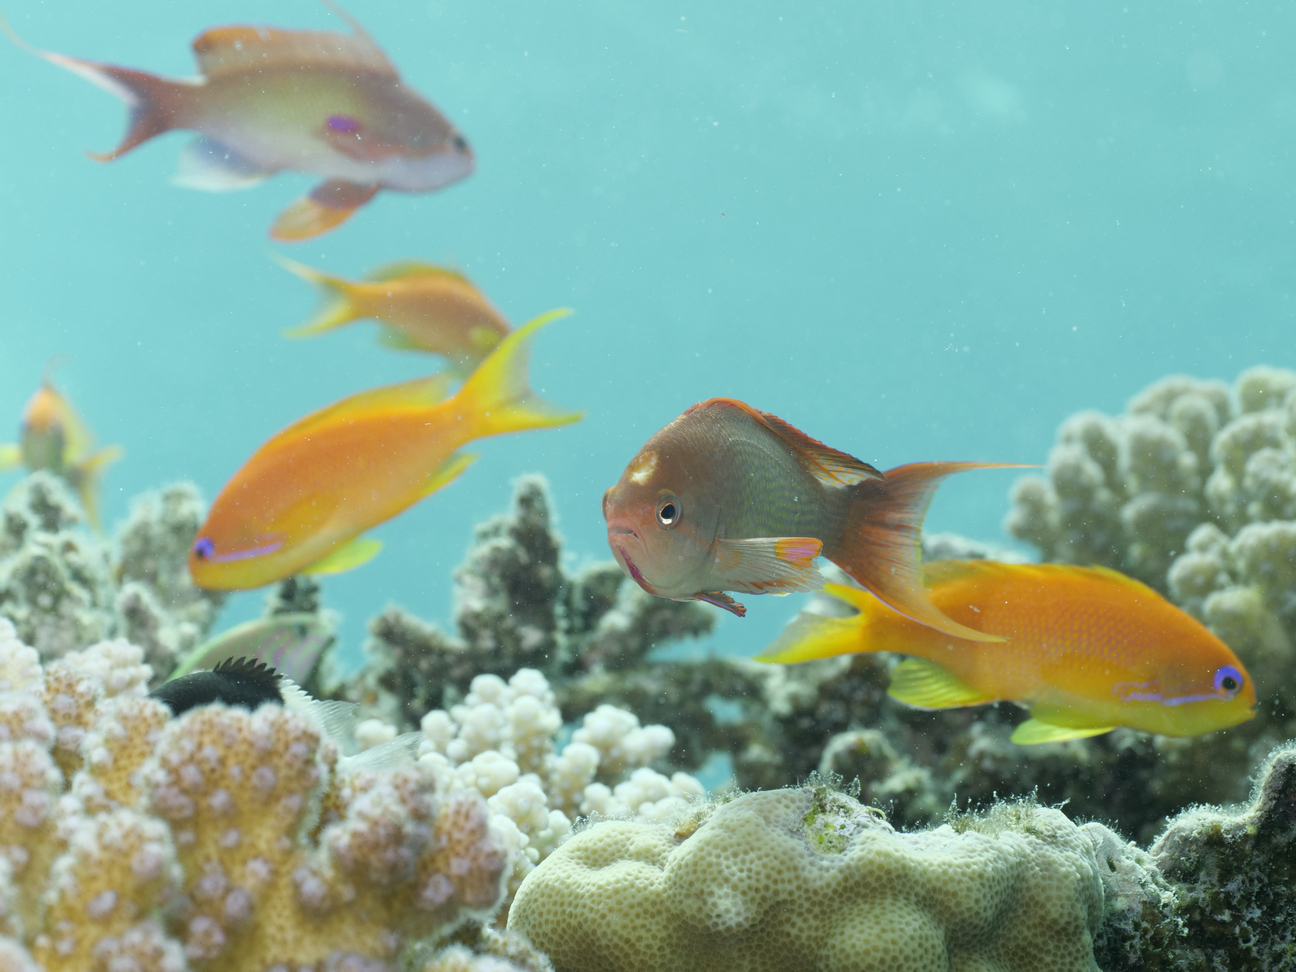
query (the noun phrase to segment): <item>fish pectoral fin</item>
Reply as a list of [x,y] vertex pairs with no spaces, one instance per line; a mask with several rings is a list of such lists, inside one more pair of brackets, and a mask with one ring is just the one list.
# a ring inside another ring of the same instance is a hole
[[4,472],[16,468],[22,464],[22,451],[20,445],[9,443],[11,444],[0,444],[0,472]]
[[1030,745],[1090,737],[1113,731],[1114,726],[1079,727],[1058,725],[1031,718],[1018,725],[1011,736],[1011,742],[1022,745]]
[[925,659],[907,658],[893,670],[888,695],[907,705],[924,709],[937,709],[978,705],[998,701],[994,697],[988,696],[968,686],[942,667]]
[[468,336],[473,345],[483,353],[487,353],[496,347],[502,338],[501,334],[492,328],[481,326],[476,326],[469,329]]
[[430,351],[399,328],[389,325],[381,325],[378,330],[378,342],[383,346],[391,349],[405,351]]
[[758,661],[773,663],[793,663],[859,652],[866,649],[860,618],[838,618],[803,612],[785,626],[778,638],[754,658]]
[[233,191],[252,187],[272,175],[274,171],[265,169],[220,141],[203,135],[188,143],[180,153],[177,169],[171,180],[173,185],[205,191]]
[[779,537],[716,541],[716,563],[727,589],[756,594],[819,590],[825,583],[813,561],[821,553],[822,543],[818,539],[802,537]]
[[461,474],[478,458],[478,454],[460,453],[454,453],[438,466],[429,479],[421,496],[427,496],[446,486]]
[[315,563],[305,569],[302,573],[315,574],[328,574],[345,572],[366,563],[377,555],[382,546],[381,541],[363,537],[356,537],[335,549]]
[[745,606],[723,592],[716,591],[714,592],[701,592],[694,595],[693,599],[709,604],[727,611],[739,617],[744,617],[746,613]]
[[347,220],[355,210],[369,201],[382,187],[376,184],[364,185],[341,180],[329,180],[316,187],[307,195],[296,201],[281,213],[271,228],[270,234],[272,238],[286,242],[304,240],[321,234],[337,227]]

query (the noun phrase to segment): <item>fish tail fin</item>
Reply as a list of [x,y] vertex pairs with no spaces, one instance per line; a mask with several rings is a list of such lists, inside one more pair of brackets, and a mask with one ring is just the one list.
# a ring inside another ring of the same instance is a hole
[[456,401],[462,404],[461,419],[472,422],[472,438],[566,424],[579,420],[583,413],[567,411],[540,397],[529,387],[528,374],[531,342],[537,331],[551,321],[572,313],[567,309],[558,309],[538,317],[508,335],[472,373],[456,396]]
[[968,628],[947,617],[932,603],[922,580],[920,536],[922,523],[936,489],[948,475],[975,469],[1014,468],[1013,464],[962,462],[912,463],[887,471],[882,480],[866,479],[850,487],[854,493],[840,545],[830,558],[885,604],[914,621],[955,637],[980,642],[997,642],[1005,639]]
[[122,457],[124,452],[120,446],[111,446],[97,451],[78,464],[77,490],[90,526],[96,531],[102,531],[99,512],[98,497],[100,481],[104,472],[108,466]]
[[314,336],[356,320],[359,315],[351,299],[351,285],[349,281],[323,272],[276,254],[271,254],[274,260],[290,272],[315,285],[320,291],[325,302],[316,315],[304,324],[284,331],[284,337],[301,338]]
[[183,92],[189,85],[144,72],[76,58],[36,48],[22,39],[4,19],[0,17],[0,26],[15,44],[27,51],[69,71],[114,95],[124,102],[130,113],[127,132],[117,147],[108,153],[86,152],[93,159],[103,162],[112,161],[145,141],[178,125],[177,111],[182,103]]
[[894,618],[894,613],[868,592],[843,585],[828,583],[822,592],[844,601],[859,612],[849,617],[838,617],[803,611],[784,627],[778,638],[757,655],[755,660],[773,663],[795,663],[847,654],[874,652],[888,650],[880,625],[888,615]]
[[0,444],[0,473],[6,472],[19,467],[22,463],[22,450],[20,445],[11,443]]

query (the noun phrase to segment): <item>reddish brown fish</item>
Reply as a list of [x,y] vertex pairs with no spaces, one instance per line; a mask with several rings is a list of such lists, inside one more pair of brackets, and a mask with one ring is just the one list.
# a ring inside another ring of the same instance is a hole
[[824,581],[812,562],[819,554],[833,561],[892,608],[919,623],[974,642],[1002,640],[955,622],[933,605],[922,582],[919,537],[922,520],[936,488],[947,475],[976,468],[998,468],[1001,464],[955,462],[910,464],[882,473],[870,465],[815,440],[779,418],[732,399],[717,398],[695,406],[650,438],[602,501],[611,548],[622,569],[650,593],[678,600],[699,599],[743,615],[746,609],[723,592],[782,593],[820,589]]
[[247,188],[280,171],[291,170],[320,175],[326,180],[282,213],[270,232],[278,240],[303,240],[338,226],[382,189],[410,192],[431,192],[471,173],[475,161],[466,141],[434,106],[403,83],[396,69],[364,29],[348,17],[353,34],[246,26],[217,27],[206,31],[192,43],[201,76],[174,79],[31,48],[8,31],[24,47],[121,98],[130,111],[129,131],[113,151],[91,157],[109,162],[158,134],[174,129],[190,129],[201,135],[183,151],[174,181],[181,186],[213,191]]

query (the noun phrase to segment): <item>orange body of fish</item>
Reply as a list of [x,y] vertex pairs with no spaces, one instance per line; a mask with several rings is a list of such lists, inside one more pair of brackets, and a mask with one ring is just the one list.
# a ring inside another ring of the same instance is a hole
[[291,337],[309,337],[367,317],[382,322],[381,342],[400,350],[414,350],[445,355],[457,373],[466,375],[488,354],[511,329],[507,321],[478,288],[462,274],[449,269],[412,261],[393,264],[375,270],[365,281],[352,281],[329,275],[289,260],[279,259],[286,268],[318,286],[327,299],[319,314],[305,325],[286,332]]
[[998,640],[950,619],[933,606],[921,582],[919,531],[932,495],[942,479],[959,471],[998,466],[984,463],[916,463],[881,472],[854,457],[818,442],[778,417],[732,399],[718,398],[696,405],[650,438],[602,500],[609,544],[621,568],[650,593],[674,599],[699,599],[743,615],[744,609],[726,591],[754,594],[817,590],[824,581],[812,561],[821,554],[898,611],[922,623],[964,638]]
[[361,564],[378,552],[378,542],[361,537],[363,531],[394,516],[457,477],[474,458],[455,451],[468,442],[485,436],[569,423],[580,415],[562,411],[530,392],[526,376],[530,342],[541,325],[566,312],[552,312],[511,333],[452,397],[447,397],[449,376],[438,376],[357,394],[300,420],[266,442],[220,491],[189,554],[189,568],[195,583],[204,588],[243,589],[261,586],[300,572],[336,572]]
[[1122,725],[1164,735],[1192,736],[1236,725],[1254,716],[1255,692],[1249,675],[1233,651],[1207,628],[1147,586],[1111,570],[1051,564],[1019,565],[980,561],[939,561],[926,565],[925,576],[933,604],[961,624],[1005,638],[997,644],[951,638],[896,613],[863,590],[832,584],[824,589],[859,610],[854,617],[838,618],[802,613],[760,657],[763,661],[796,662],[848,653],[886,651],[912,656],[893,671],[890,695],[905,703],[927,709],[1011,700],[1030,707],[1031,718],[1016,728],[1014,742],[1032,743],[1092,736]]
[[280,215],[270,234],[278,240],[308,239],[338,225],[382,189],[416,192],[433,191],[469,174],[475,162],[466,141],[434,106],[404,84],[394,66],[364,30],[352,20],[353,34],[246,26],[217,27],[202,33],[192,45],[202,75],[188,79],[172,79],[32,48],[33,52],[118,96],[131,111],[128,132],[114,151],[93,157],[105,162],[116,158],[148,139],[171,129],[191,129],[201,135],[182,152],[175,184],[212,191],[246,188],[284,169],[312,173],[326,180]]

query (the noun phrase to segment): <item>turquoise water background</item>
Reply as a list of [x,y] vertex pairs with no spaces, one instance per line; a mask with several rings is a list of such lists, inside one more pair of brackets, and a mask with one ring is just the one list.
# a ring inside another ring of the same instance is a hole
[[[555,402],[587,411],[581,425],[481,442],[481,459],[461,480],[374,532],[387,546],[369,566],[325,581],[326,603],[344,612],[347,648],[359,648],[365,619],[393,600],[425,617],[449,620],[451,580],[477,522],[508,506],[512,478],[532,470],[548,475],[573,558],[607,558],[599,499],[646,437],[697,400],[734,395],[874,464],[953,459],[1043,462],[1059,421],[1081,407],[1115,411],[1148,382],[1175,371],[1229,380],[1252,363],[1293,366],[1294,15],[1289,5],[1228,3],[871,3],[387,2],[349,5],[408,80],[459,125],[477,153],[477,174],[432,196],[383,193],[340,230],[303,245],[273,247],[265,234],[275,215],[314,180],[286,174],[245,193],[204,194],[167,185],[186,133],[170,133],[105,166],[84,157],[117,144],[126,113],[112,96],[0,40],[0,429],[13,429],[49,357],[69,356],[55,377],[101,439],[127,449],[105,480],[105,520],[122,519],[132,496],[172,480],[194,479],[210,499],[259,444],[290,421],[357,390],[429,373],[430,359],[380,349],[368,323],[305,342],[279,336],[314,308],[312,290],[267,259],[271,249],[345,276],[400,257],[446,262],[465,270],[516,324],[557,305],[578,310],[538,339],[532,383]],[[188,44],[202,29],[226,22],[345,29],[312,0],[105,4],[12,0],[2,10],[32,45],[171,75],[194,73]],[[998,540],[1013,472],[964,474],[942,488],[928,526]],[[748,619],[725,619],[714,643],[742,655],[757,652],[797,606],[797,598],[748,598]],[[226,623],[258,611],[261,594],[234,599]]]

